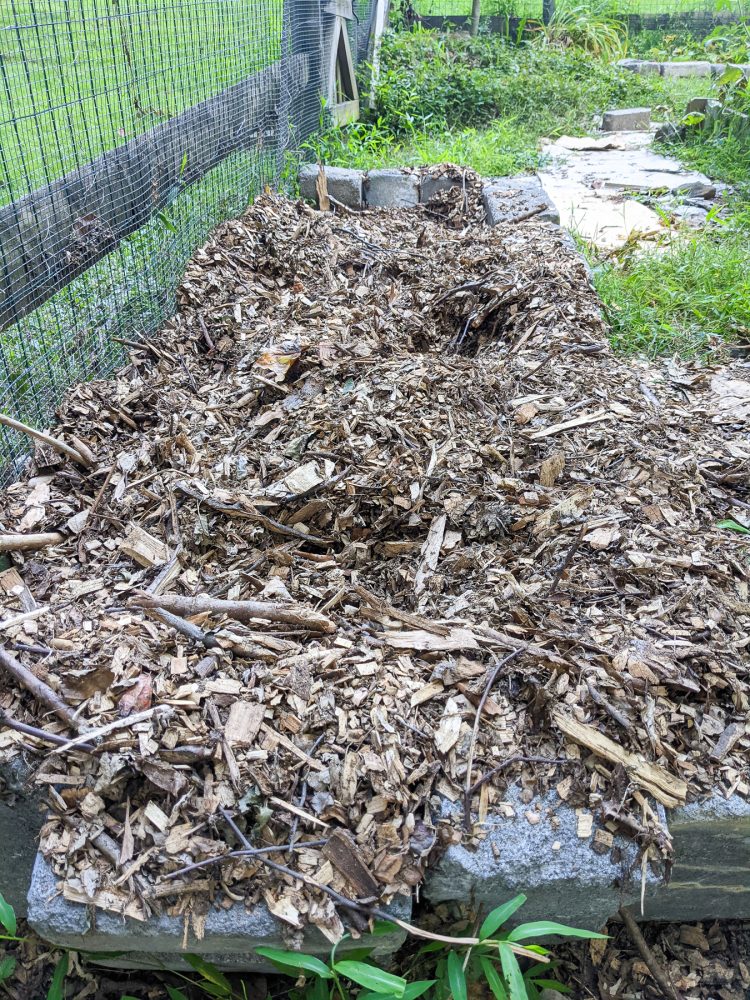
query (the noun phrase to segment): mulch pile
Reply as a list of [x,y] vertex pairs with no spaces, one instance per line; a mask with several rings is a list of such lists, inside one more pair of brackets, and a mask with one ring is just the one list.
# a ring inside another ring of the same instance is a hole
[[[161,907],[183,915],[198,935],[212,901],[263,900],[292,930],[312,921],[334,940],[351,917],[309,880],[352,898],[384,901],[419,884],[428,863],[448,843],[481,836],[481,819],[502,805],[506,783],[517,780],[579,808],[579,835],[589,838],[593,814],[605,821],[594,847],[607,851],[616,829],[633,835],[654,862],[671,856],[663,809],[711,792],[748,795],[749,540],[716,524],[730,516],[741,528],[750,514],[747,369],[657,364],[615,357],[582,261],[559,228],[534,222],[498,229],[461,224],[461,209],[331,215],[267,194],[240,220],[223,225],[187,268],[175,318],[112,379],[77,386],[66,395],[54,434],[94,457],[89,470],[40,445],[27,478],[5,491],[0,520],[6,532],[61,532],[55,546],[15,556],[3,576],[5,648],[73,708],[85,748],[66,745],[77,733],[4,674],[0,704],[9,719],[43,728],[59,745],[45,745],[36,779],[48,787],[53,811],[40,845],[59,873],[66,898],[142,918]],[[251,854],[205,865],[242,845],[295,845],[268,857],[305,875],[295,881]],[[0,736],[3,754],[42,743],[8,728]],[[440,819],[445,798],[465,812],[464,828]]]

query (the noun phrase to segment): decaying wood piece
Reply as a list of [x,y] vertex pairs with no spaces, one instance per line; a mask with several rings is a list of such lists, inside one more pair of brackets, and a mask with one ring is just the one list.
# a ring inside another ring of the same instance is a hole
[[336,830],[331,834],[322,852],[341,873],[360,898],[374,897],[378,898],[380,894],[380,886],[363,860],[351,836],[342,830]]
[[79,451],[59,439],[31,427],[4,414],[0,414],[0,424],[4,425],[37,440],[73,461],[86,467],[91,467],[91,461]]
[[[71,728],[75,731],[79,731],[83,726],[70,706],[48,685],[36,676],[2,647],[0,647],[0,666],[17,682],[51,710]],[[86,742],[87,738],[85,735],[79,742]]]
[[287,605],[261,601],[233,601],[200,596],[196,597],[185,597],[174,594],[165,594],[154,596],[143,594],[131,598],[130,605],[148,610],[154,608],[183,616],[189,616],[207,613],[219,616],[229,617],[242,622],[249,622],[263,620],[299,626],[308,630],[328,633],[335,632],[335,625],[330,619],[304,606],[292,604]]
[[652,763],[626,750],[620,745],[591,726],[579,722],[571,717],[562,709],[555,707],[552,712],[552,720],[568,738],[585,747],[593,753],[613,763],[623,765],[630,777],[667,808],[673,808],[685,803],[687,796],[687,785],[683,780],[676,777],[660,765]]
[[22,534],[18,533],[6,533],[0,534],[0,552],[25,551],[37,550],[56,545],[64,540],[64,536],[56,532]]

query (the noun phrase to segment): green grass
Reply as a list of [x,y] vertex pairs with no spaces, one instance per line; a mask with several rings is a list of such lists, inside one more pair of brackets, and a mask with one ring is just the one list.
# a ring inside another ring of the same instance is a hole
[[689,97],[710,93],[710,81],[640,76],[617,68],[578,49],[563,49],[528,43],[518,46],[495,36],[482,36],[476,39],[421,31],[388,35],[384,43],[383,68],[376,96],[376,107],[369,119],[342,129],[327,129],[311,143],[311,152],[328,164],[361,168],[424,164],[449,160],[467,165],[485,175],[502,176],[538,167],[540,140],[562,134],[582,134],[595,128],[602,111],[614,106],[652,106],[669,115],[681,113]]
[[708,353],[723,342],[748,342],[750,338],[750,212],[746,209],[727,223],[726,228],[692,235],[677,234],[658,252],[634,254],[620,263],[595,269],[595,282],[612,326],[611,338],[614,346],[624,353],[642,352],[650,355],[672,353],[683,355]]
[[0,205],[9,202],[138,135],[175,114],[217,93],[273,61],[279,55],[282,0],[120,0],[0,0]]

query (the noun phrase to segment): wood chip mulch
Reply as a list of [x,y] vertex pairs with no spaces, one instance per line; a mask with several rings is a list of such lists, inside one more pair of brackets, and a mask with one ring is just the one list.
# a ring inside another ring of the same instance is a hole
[[[187,268],[175,317],[113,379],[75,386],[67,395],[52,433],[94,456],[89,470],[40,445],[28,475],[0,499],[0,523],[6,532],[60,532],[62,543],[19,554],[1,576],[4,649],[75,709],[79,734],[0,670],[0,707],[10,720],[42,728],[55,745],[6,727],[0,734],[0,751],[7,756],[33,745],[53,811],[40,840],[67,898],[142,919],[161,908],[183,915],[197,935],[213,902],[264,900],[293,932],[311,921],[334,941],[350,918],[317,884],[351,898],[383,902],[420,884],[429,861],[448,843],[478,838],[487,812],[501,809],[507,782],[519,780],[580,809],[580,836],[589,838],[591,814],[606,822],[597,849],[617,830],[633,836],[656,864],[672,852],[663,809],[714,791],[748,796],[749,539],[717,525],[724,518],[749,523],[748,365],[655,364],[614,356],[583,264],[560,229],[535,222],[491,230],[433,210],[331,215],[267,194],[240,220],[222,225]],[[245,842],[253,849],[294,845],[267,857],[307,877],[296,881],[251,853],[214,862]],[[464,825],[440,819],[446,798],[466,814]]]

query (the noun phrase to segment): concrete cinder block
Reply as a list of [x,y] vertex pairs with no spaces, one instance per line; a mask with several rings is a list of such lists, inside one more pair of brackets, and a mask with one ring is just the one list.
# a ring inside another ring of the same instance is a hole
[[[490,817],[485,825],[486,838],[475,852],[461,846],[450,846],[436,867],[429,871],[423,895],[433,904],[458,899],[472,899],[489,909],[523,891],[529,899],[518,916],[522,921],[548,918],[597,930],[622,906],[635,904],[640,896],[640,868],[634,843],[616,836],[611,850],[598,855],[592,848],[598,826],[595,821],[591,836],[581,840],[577,835],[577,812],[552,793],[529,804],[522,803],[517,789],[510,789],[505,798],[516,812],[513,818]],[[647,875],[644,920],[696,921],[750,916],[750,803],[736,796],[728,801],[716,796],[672,811],[667,815],[676,857],[669,885],[664,885],[651,870]],[[539,817],[537,822],[529,823],[529,814]]]
[[[198,955],[227,971],[276,971],[254,951],[259,946],[289,949],[288,939],[293,930],[273,916],[263,902],[248,909],[241,903],[234,903],[227,910],[214,905],[207,915],[203,937],[199,941],[190,930],[184,947],[185,922],[183,918],[162,913],[143,922],[98,910],[93,915],[86,906],[66,901],[58,892],[57,879],[49,863],[39,854],[34,867],[28,902],[28,922],[42,938],[58,946],[95,953],[114,953],[111,958],[97,960],[111,967],[134,969],[160,967],[176,969],[189,968],[183,957],[185,953]],[[386,963],[404,941],[407,934],[394,926],[393,933],[381,936],[364,935],[361,939],[344,941],[336,953],[342,956],[353,947],[372,946],[374,959]],[[306,927],[298,949],[326,958],[332,945],[316,927]],[[386,909],[399,919],[410,920],[411,898],[398,895]]]
[[660,75],[662,66],[661,62],[633,59],[622,59],[617,62],[618,67],[643,75]]
[[685,62],[666,62],[662,63],[662,75],[666,77],[706,77],[712,75],[712,64],[707,61],[687,61]]
[[520,222],[529,219],[559,223],[560,219],[559,213],[552,200],[544,189],[538,177],[530,175],[520,175],[512,177],[488,180],[484,185],[482,194],[487,224],[492,226],[504,223]]
[[43,792],[29,783],[33,770],[32,766],[19,756],[0,767],[0,846],[0,892],[14,908],[18,916],[26,916],[27,897],[37,850],[38,835],[44,818]]
[[650,108],[632,108],[612,110],[603,113],[602,130],[606,132],[631,131],[644,131],[649,129],[651,118]]
[[[348,207],[358,210],[362,208],[363,202],[363,172],[351,169],[325,166],[325,172],[328,192],[335,199]],[[306,200],[318,204],[316,184],[319,169],[317,164],[304,164],[300,167],[298,178],[301,196]]]
[[370,170],[365,177],[364,190],[364,195],[367,206],[386,209],[408,208],[416,206],[419,202],[419,177],[416,173],[405,170],[393,169]]
[[460,185],[460,180],[445,174],[435,176],[430,174],[424,174],[421,179],[420,186],[420,203],[426,204],[437,195],[454,187]]

